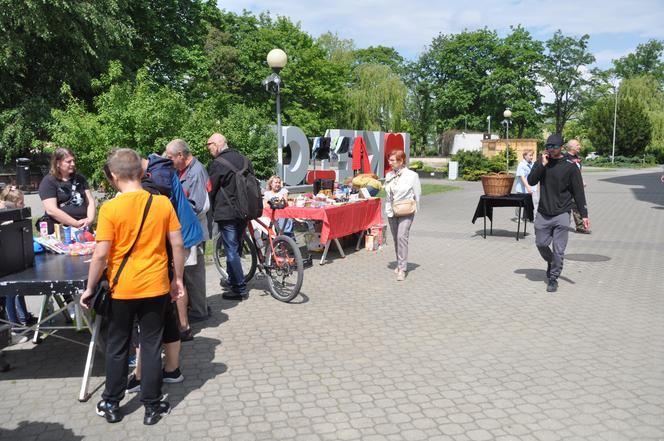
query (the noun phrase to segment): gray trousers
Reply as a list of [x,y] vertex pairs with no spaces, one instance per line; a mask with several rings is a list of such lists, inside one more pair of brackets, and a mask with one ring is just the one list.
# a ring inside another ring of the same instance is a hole
[[550,277],[556,279],[560,276],[563,266],[564,254],[568,239],[570,218],[570,213],[568,212],[553,216],[549,216],[538,213],[534,222],[536,246],[544,260],[551,263]]
[[188,266],[184,266],[184,281],[187,291],[189,299],[189,312],[190,316],[200,318],[208,316],[207,306],[206,285],[205,252],[205,242],[201,242],[196,248],[197,254],[197,261],[196,265]]
[[406,271],[407,269],[408,248],[409,232],[414,218],[414,214],[401,217],[389,217],[388,220],[392,234],[393,241],[395,248],[395,252],[397,260],[397,268],[401,271]]

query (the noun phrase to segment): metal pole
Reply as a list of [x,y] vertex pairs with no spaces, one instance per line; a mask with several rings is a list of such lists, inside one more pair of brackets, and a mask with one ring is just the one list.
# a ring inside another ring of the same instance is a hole
[[277,82],[276,95],[277,126],[278,148],[278,161],[281,166],[280,175],[282,181],[285,181],[285,167],[283,161],[283,141],[281,119],[280,89],[280,82]]
[[506,119],[506,171],[509,172],[509,127],[510,123],[509,119]]
[[615,97],[614,102],[615,102],[614,107],[614,117],[613,132],[612,151],[612,155],[611,160],[612,164],[614,163],[615,159],[615,146],[616,134],[617,112],[617,108],[618,98],[617,91],[617,87],[614,83],[614,93]]

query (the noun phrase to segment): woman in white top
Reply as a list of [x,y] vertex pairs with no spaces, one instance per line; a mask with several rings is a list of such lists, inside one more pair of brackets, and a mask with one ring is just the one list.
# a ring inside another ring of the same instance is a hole
[[[282,181],[280,177],[273,174],[267,182],[266,189],[263,196],[264,206],[267,207],[269,201],[275,198],[280,198],[287,199],[288,195],[288,190],[282,186]],[[276,219],[280,231],[284,234],[293,237],[293,219],[287,218]]]
[[[397,266],[395,270],[397,281],[405,280],[407,268],[408,246],[409,233],[415,214],[419,208],[421,189],[419,178],[416,172],[408,169],[405,165],[405,155],[403,151],[397,150],[390,153],[388,161],[392,169],[386,176],[384,188],[387,194],[385,207],[395,247]],[[414,213],[400,216],[395,215],[392,204],[401,201],[415,201]]]

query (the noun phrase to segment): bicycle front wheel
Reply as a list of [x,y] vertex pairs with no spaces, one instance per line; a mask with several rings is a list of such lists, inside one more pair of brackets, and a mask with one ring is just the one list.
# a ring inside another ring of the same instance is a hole
[[273,243],[273,249],[268,246],[265,258],[265,270],[267,277],[268,284],[271,295],[276,299],[285,302],[289,302],[299,294],[303,281],[304,270],[302,258],[300,250],[293,239],[284,235],[279,235],[274,238]]
[[[254,276],[257,266],[257,255],[255,246],[246,230],[241,241],[240,256],[245,283],[248,283]],[[226,254],[221,234],[219,234],[214,241],[214,246],[213,259],[216,267],[223,281],[228,282],[228,275],[226,258]]]

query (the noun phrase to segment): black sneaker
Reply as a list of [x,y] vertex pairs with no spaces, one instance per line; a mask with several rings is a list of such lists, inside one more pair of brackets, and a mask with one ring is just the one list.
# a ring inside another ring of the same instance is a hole
[[550,275],[551,267],[551,262],[547,262],[546,278],[549,279],[551,278],[551,273]]
[[227,292],[222,294],[222,298],[224,299],[231,300],[244,300],[247,296],[247,294],[244,294],[236,292]]
[[31,326],[35,325],[38,321],[38,319],[31,314],[28,314],[25,320],[26,321],[20,322],[25,326]]
[[173,372],[168,372],[164,369],[162,372],[163,382],[166,383],[180,383],[184,381],[184,377],[181,373],[180,369],[176,368]]
[[141,384],[140,380],[137,379],[135,374],[133,374],[129,377],[126,392],[129,393],[135,393],[139,392],[141,388]]
[[183,342],[192,341],[194,337],[190,327],[187,329],[183,331],[180,331],[180,338],[181,342]]
[[552,293],[552,292],[556,292],[558,287],[558,283],[556,279],[552,278],[550,278],[547,285],[547,292]]
[[104,417],[108,423],[116,423],[121,421],[123,417],[118,404],[110,401],[102,400],[96,405],[96,411],[97,415]]
[[166,401],[161,401],[155,404],[147,405],[145,407],[144,425],[153,425],[157,423],[162,417],[170,413],[171,408],[170,404]]
[[576,228],[576,232],[580,234],[591,234],[591,231],[584,228]]

